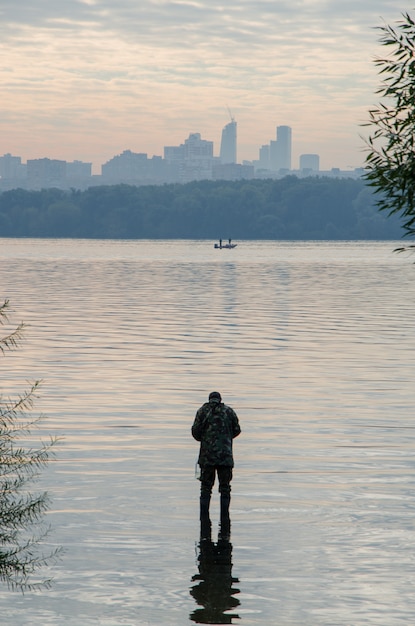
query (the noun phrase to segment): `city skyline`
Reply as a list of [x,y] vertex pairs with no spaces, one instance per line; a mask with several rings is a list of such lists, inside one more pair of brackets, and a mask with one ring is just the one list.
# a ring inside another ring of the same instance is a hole
[[[192,133],[178,146],[164,146],[163,155],[154,155],[149,158],[147,153],[125,149],[122,153],[114,155],[102,165],[99,174],[93,173],[93,164],[76,159],[72,162],[62,159],[52,159],[48,156],[32,159],[23,160],[21,155],[14,155],[7,153],[0,157],[0,187],[3,191],[21,185],[27,188],[35,189],[50,185],[65,188],[82,188],[90,184],[116,184],[120,182],[135,184],[161,184],[171,182],[189,182],[193,180],[222,178],[228,180],[274,177],[281,177],[291,173],[302,176],[313,175],[347,176],[352,175],[352,171],[335,168],[325,171],[320,170],[320,156],[314,153],[300,155],[298,164],[292,164],[292,128],[285,125],[277,125],[275,131],[275,138],[259,148],[257,160],[237,162],[237,122],[231,114],[231,121],[223,126],[219,154],[215,154],[214,142],[202,138],[201,133]],[[360,176],[363,168],[354,168],[353,176]]]
[[95,171],[113,155],[129,149],[153,155],[162,154],[163,137],[176,146],[190,133],[198,132],[220,146],[220,133],[228,118],[228,106],[238,122],[238,161],[258,159],[258,148],[274,136],[275,121],[294,128],[293,162],[298,162],[300,154],[319,153],[322,169],[360,167],[364,159],[362,123],[367,120],[369,108],[378,101],[375,93],[379,80],[373,59],[382,52],[375,26],[400,20],[401,9],[394,0],[339,3],[334,0],[247,0],[229,8],[216,0],[143,0],[138,4],[130,0],[70,0],[64,5],[47,0],[41,3],[21,0],[18,7],[9,2],[2,9],[2,55],[7,61],[0,70],[2,84],[1,153],[22,154],[27,158],[80,159],[94,164]]
[[0,157],[0,192],[20,187],[33,190],[54,187],[62,189],[83,189],[102,184],[158,185],[172,183],[185,183],[198,180],[249,180],[255,178],[280,178],[290,174],[297,176],[361,177],[364,168],[356,168],[352,171],[333,168],[328,171],[320,171],[320,157],[316,154],[301,154],[299,160],[298,167],[292,167],[292,129],[288,126],[276,126],[275,139],[270,139],[269,143],[260,147],[257,160],[237,162],[237,122],[231,115],[231,121],[223,127],[219,155],[214,155],[214,142],[202,138],[201,133],[192,133],[178,146],[164,146],[164,156],[154,155],[149,158],[147,153],[125,150],[120,154],[115,155],[102,165],[100,174],[93,174],[92,163],[79,160],[70,161],[45,157],[34,159],[28,159],[25,164],[20,156],[7,153]]
[[[199,132],[191,133],[179,146],[163,145],[162,154],[150,155],[154,157],[161,157],[168,160],[175,160],[183,157],[183,149],[191,158],[192,154],[191,147],[193,138],[197,137],[199,141],[206,145],[207,149],[205,155],[218,160],[223,164],[237,164],[242,162],[237,159],[238,146],[237,133],[237,121],[232,117],[230,122],[225,125],[222,130],[220,145],[215,151],[214,141],[204,138]],[[292,165],[291,157],[292,151],[292,130],[290,126],[275,126],[275,139],[270,138],[267,146],[258,146],[257,157],[243,162],[255,165],[256,169],[268,169],[273,171],[284,170],[296,170],[300,168]],[[141,156],[151,156],[140,149],[132,150],[128,146],[120,154],[131,153]],[[24,165],[24,155],[16,155],[9,152],[4,154],[0,158],[10,157],[12,161],[19,158]],[[39,161],[51,159],[50,155],[45,154],[34,159],[28,159],[26,164],[33,160]],[[261,152],[264,148],[268,148],[267,162],[261,163]],[[89,163],[92,169],[100,168],[99,174],[108,162],[99,164]],[[83,162],[79,158],[75,158],[73,162]],[[110,155],[110,160],[121,155]],[[70,163],[67,159],[58,159]],[[299,162],[303,155],[299,155]]]

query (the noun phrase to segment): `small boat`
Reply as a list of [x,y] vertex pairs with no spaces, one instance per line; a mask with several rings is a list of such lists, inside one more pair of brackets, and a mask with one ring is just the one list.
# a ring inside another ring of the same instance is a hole
[[230,239],[229,238],[228,243],[222,243],[222,241],[220,238],[219,243],[215,243],[214,246],[215,249],[232,249],[236,247],[238,245],[231,242],[233,241]]

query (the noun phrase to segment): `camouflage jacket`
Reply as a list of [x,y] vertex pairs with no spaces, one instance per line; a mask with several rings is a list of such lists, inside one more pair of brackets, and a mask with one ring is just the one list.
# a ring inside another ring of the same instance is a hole
[[232,408],[223,403],[213,402],[208,402],[198,409],[192,428],[192,434],[194,438],[201,443],[198,462],[201,467],[206,466],[228,466],[233,467],[234,463],[233,459],[232,440],[239,435],[241,431],[237,415]]

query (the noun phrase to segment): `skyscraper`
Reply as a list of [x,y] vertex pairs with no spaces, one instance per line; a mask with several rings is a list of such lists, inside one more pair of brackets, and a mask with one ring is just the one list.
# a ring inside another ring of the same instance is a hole
[[270,141],[270,165],[271,169],[276,171],[283,170],[291,170],[291,153],[292,131],[291,127],[287,126],[278,126],[276,130],[276,141]]
[[270,145],[268,144],[261,146],[261,147],[259,151],[259,166],[260,168],[265,170],[269,170],[270,166]]
[[220,151],[220,160],[222,164],[229,164],[237,162],[237,124],[233,117],[231,121],[223,128],[222,133]]

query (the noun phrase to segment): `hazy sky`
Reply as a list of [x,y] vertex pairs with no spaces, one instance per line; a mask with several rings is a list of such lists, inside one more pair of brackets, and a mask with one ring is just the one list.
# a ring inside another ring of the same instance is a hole
[[293,168],[298,166],[298,154],[313,152],[321,155],[321,168],[360,166],[363,160],[360,123],[367,118],[367,109],[378,101],[374,92],[379,82],[373,58],[383,53],[374,27],[399,20],[403,11],[411,9],[394,0],[91,0],[0,0],[1,56],[0,154],[11,153],[25,159],[45,157],[91,161],[97,174],[102,163],[124,150],[162,155],[164,145],[179,145],[192,132],[200,132],[204,139],[213,140],[218,156],[222,128],[229,120],[228,106],[238,123],[238,160],[258,158],[258,148],[275,137],[276,125],[290,125],[293,130]]

